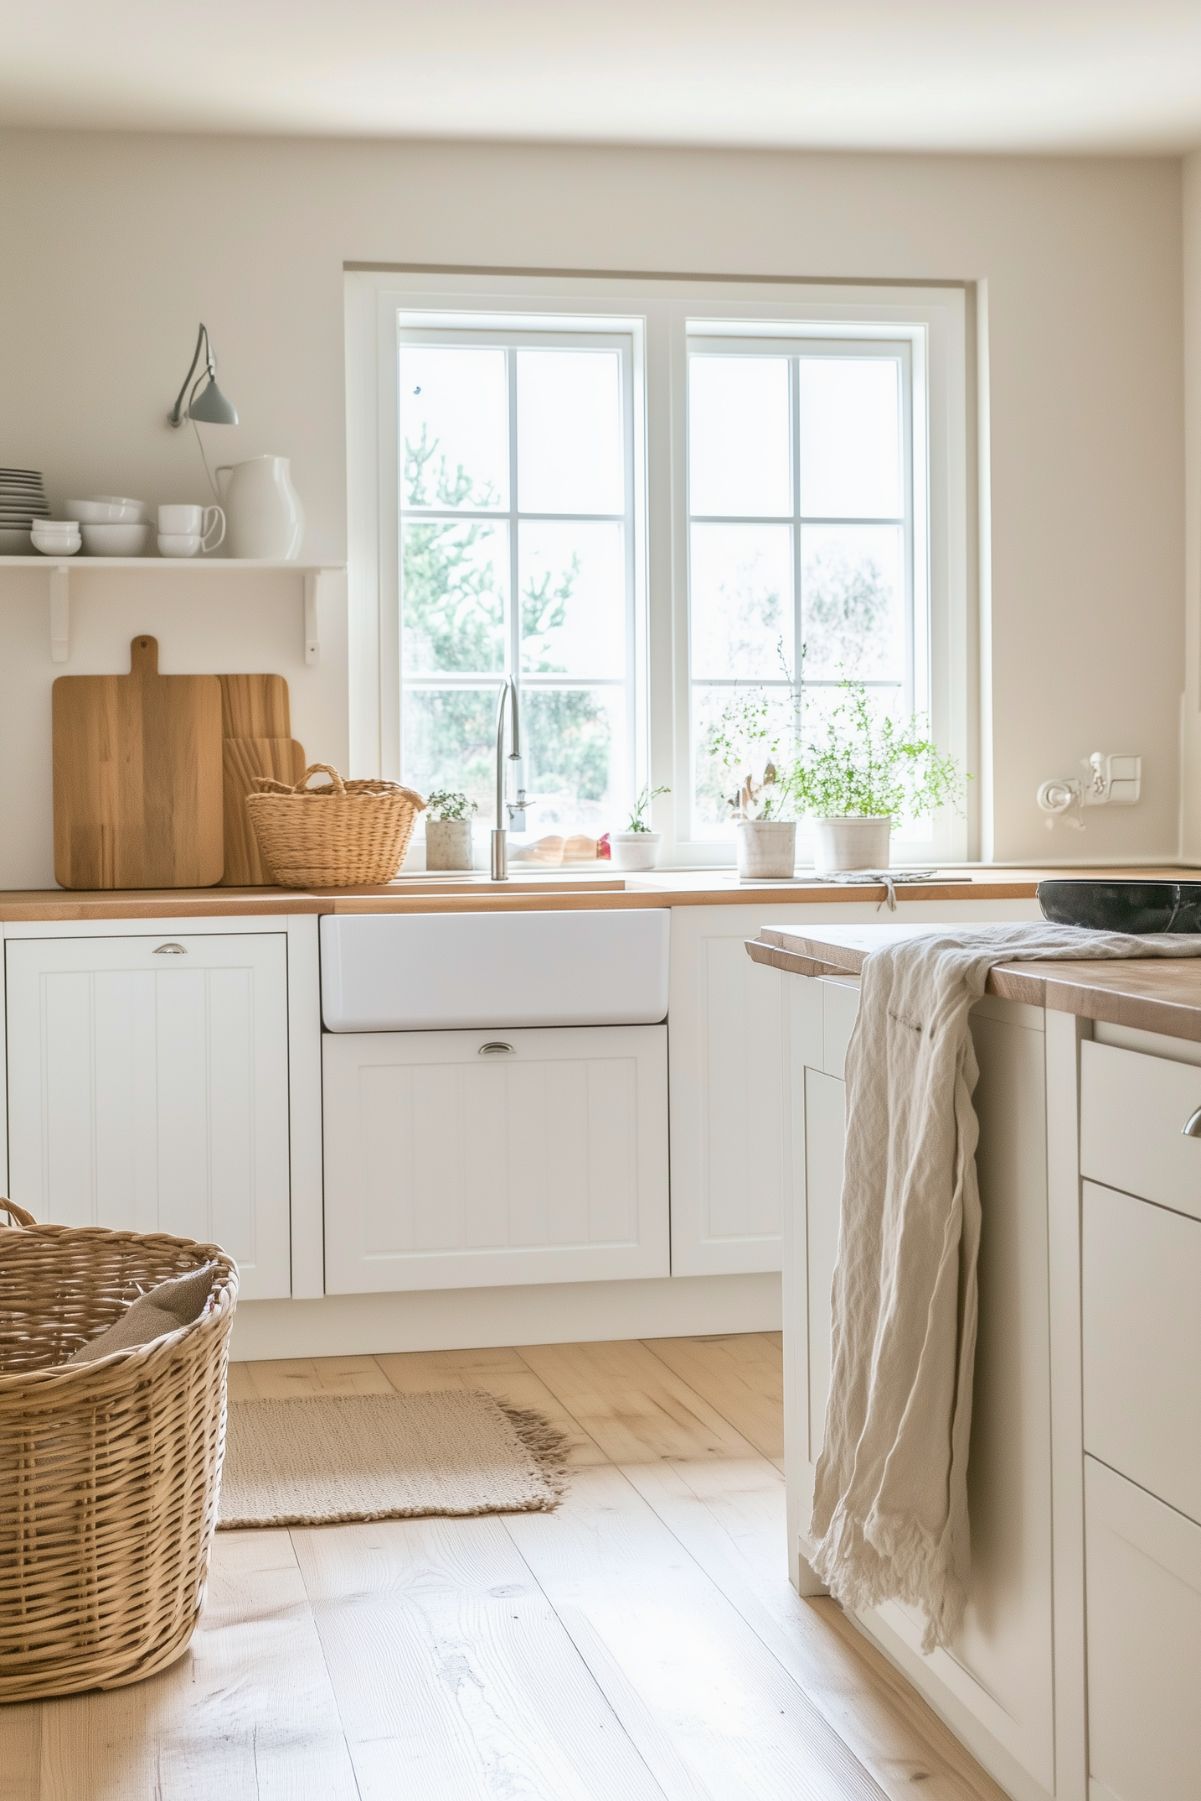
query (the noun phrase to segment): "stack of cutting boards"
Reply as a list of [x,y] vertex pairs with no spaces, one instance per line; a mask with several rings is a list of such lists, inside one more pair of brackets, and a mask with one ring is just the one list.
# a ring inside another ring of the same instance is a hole
[[129,675],[60,677],[52,686],[55,880],[68,889],[155,888],[269,884],[272,878],[260,859],[244,800],[259,775],[295,784],[305,774],[304,750],[291,736],[288,685],[280,675],[160,675],[157,640],[143,634],[132,641]]

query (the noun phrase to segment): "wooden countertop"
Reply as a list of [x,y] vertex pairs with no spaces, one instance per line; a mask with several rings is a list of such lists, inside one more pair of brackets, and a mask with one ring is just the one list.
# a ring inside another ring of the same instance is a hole
[[[1100,962],[1084,961],[1012,962],[997,965],[990,973],[986,991],[996,997],[1201,1043],[1201,956],[1181,959],[1118,959]],[[856,977],[872,949],[907,938],[939,931],[938,925],[881,924],[877,925],[815,927],[811,930],[766,927],[746,948],[755,962],[805,976]]]
[[[881,904],[887,889],[880,883],[849,885],[821,882],[804,874],[784,882],[743,882],[728,870],[676,870],[623,874],[588,865],[585,870],[522,870],[518,865],[506,882],[496,884],[483,872],[463,876],[403,875],[387,886],[307,890],[283,888],[215,888],[137,891],[0,890],[0,923],[347,913],[493,911],[609,907],[712,905]],[[929,881],[896,887],[898,907],[908,902],[1032,899],[1039,880],[1050,876],[1109,876],[1148,879],[1201,879],[1201,872],[1182,868],[1130,869],[1022,869],[976,865],[943,872]]]

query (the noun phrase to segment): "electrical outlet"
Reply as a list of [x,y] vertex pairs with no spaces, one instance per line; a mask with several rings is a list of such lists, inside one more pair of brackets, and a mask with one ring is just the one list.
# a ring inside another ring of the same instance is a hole
[[1108,805],[1131,806],[1139,801],[1141,789],[1141,757],[1129,754],[1094,752],[1088,760],[1088,775],[1084,783],[1082,797],[1084,806]]

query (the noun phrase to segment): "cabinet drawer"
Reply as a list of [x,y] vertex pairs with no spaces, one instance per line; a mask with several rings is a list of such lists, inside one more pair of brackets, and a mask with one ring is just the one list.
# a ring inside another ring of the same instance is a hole
[[1084,1176],[1201,1219],[1201,1139],[1182,1136],[1182,1128],[1201,1103],[1201,1067],[1087,1041],[1082,1048],[1081,1089],[1081,1171]]
[[669,1271],[667,1161],[666,1027],[624,1027],[326,1035],[324,1041],[326,1288],[331,1294],[668,1275]]
[[1195,1520],[1201,1522],[1201,1223],[1106,1188],[1085,1183],[1083,1222],[1083,1348],[1085,1449]]
[[1179,1801],[1196,1794],[1201,1763],[1201,1712],[1196,1703],[1197,1672],[1201,1665],[1201,1528],[1089,1457],[1085,1461],[1085,1498],[1090,1776],[1107,1801]]

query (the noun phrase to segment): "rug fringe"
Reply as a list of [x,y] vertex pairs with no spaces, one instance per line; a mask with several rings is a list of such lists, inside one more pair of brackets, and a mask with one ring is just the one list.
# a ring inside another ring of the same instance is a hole
[[535,1409],[521,1409],[497,1396],[497,1403],[508,1418],[520,1440],[530,1454],[555,1497],[554,1506],[561,1500],[568,1486],[571,1442],[569,1436]]

